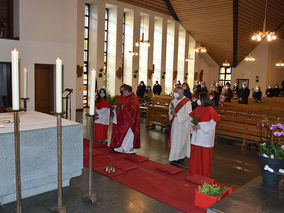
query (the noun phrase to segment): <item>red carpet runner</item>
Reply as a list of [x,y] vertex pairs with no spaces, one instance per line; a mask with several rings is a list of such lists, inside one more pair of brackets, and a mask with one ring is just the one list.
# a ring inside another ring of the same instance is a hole
[[[97,144],[94,146],[93,159],[93,170],[140,192],[185,212],[196,213],[205,213],[206,211],[194,205],[194,191],[198,186],[185,180],[188,175],[188,173],[181,171],[177,168],[169,166],[169,174],[160,170],[167,170],[168,167],[157,169],[163,165],[153,161],[151,161],[144,157],[137,155],[131,155],[115,153],[108,146]],[[87,140],[84,140],[84,166],[88,168],[89,166],[89,144]],[[109,173],[105,172],[105,167],[112,164],[116,169],[115,173]]]

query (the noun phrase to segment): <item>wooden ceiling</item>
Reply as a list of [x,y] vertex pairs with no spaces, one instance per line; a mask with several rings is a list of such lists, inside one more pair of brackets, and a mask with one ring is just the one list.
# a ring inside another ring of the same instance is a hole
[[[170,14],[180,21],[180,22],[194,38],[207,48],[209,55],[221,66],[223,62],[227,59],[231,64],[236,66],[258,43],[250,40],[250,38],[253,32],[262,31],[264,16],[265,0],[144,0],[119,0],[127,3],[146,8],[166,14]],[[277,30],[278,37],[284,39],[284,0],[268,0],[267,19],[266,30],[275,31]]]

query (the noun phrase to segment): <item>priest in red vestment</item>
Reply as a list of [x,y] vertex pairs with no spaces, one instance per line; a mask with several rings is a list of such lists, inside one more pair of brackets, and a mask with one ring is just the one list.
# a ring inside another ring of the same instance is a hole
[[192,128],[191,152],[189,166],[189,174],[198,174],[203,176],[210,177],[211,173],[212,154],[214,145],[215,133],[215,128],[217,123],[220,119],[217,113],[214,108],[210,105],[210,101],[209,97],[207,93],[203,92],[204,93],[200,93],[200,97],[201,105],[199,106],[193,111],[189,115],[191,121],[198,119],[198,124],[191,122],[191,130]]
[[100,142],[106,144],[107,144],[108,140],[108,130],[110,114],[110,105],[107,100],[106,97],[106,93],[105,89],[100,89],[98,97],[96,101],[96,109],[97,119],[95,119],[95,123],[94,134],[95,142]]
[[[126,96],[123,95],[124,90],[123,88],[123,84],[120,88],[120,94],[117,98],[115,103],[116,109],[113,110],[113,114],[112,131],[112,135],[111,137],[113,138],[115,134],[117,127],[117,115],[116,110],[117,112],[118,108],[123,107],[121,106],[125,103],[126,99]],[[113,139],[110,140],[113,141]]]
[[140,146],[140,114],[139,101],[136,95],[132,91],[132,87],[128,85],[123,85],[123,95],[126,96],[126,100],[124,104],[120,107],[116,107],[117,123],[117,127],[112,138],[111,147],[114,151],[124,153],[130,153],[128,154],[136,153]]

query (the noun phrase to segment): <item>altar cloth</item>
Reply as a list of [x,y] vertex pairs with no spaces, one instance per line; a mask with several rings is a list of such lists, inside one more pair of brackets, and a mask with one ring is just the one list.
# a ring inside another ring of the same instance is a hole
[[[28,197],[56,189],[57,187],[57,121],[55,116],[33,111],[20,112],[20,132],[21,174],[22,198]],[[83,125],[66,119],[62,119],[62,165],[63,187],[68,186],[71,178],[82,175],[83,161],[83,148],[82,144],[83,138]],[[14,134],[13,123],[7,123],[4,128],[0,128],[0,204],[8,203],[16,200],[15,167]]]

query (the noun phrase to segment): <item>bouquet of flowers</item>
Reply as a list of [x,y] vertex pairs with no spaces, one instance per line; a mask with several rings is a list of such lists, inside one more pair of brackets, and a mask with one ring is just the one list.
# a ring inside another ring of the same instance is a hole
[[265,128],[267,129],[267,141],[263,143],[257,142],[256,143],[256,144],[259,149],[261,155],[265,157],[278,159],[280,160],[284,159],[284,145],[281,145],[281,136],[283,140],[284,132],[284,124],[280,123],[280,120],[278,119],[276,124],[271,124],[268,119],[264,119],[261,123],[257,125],[257,126],[261,128],[261,130]]

